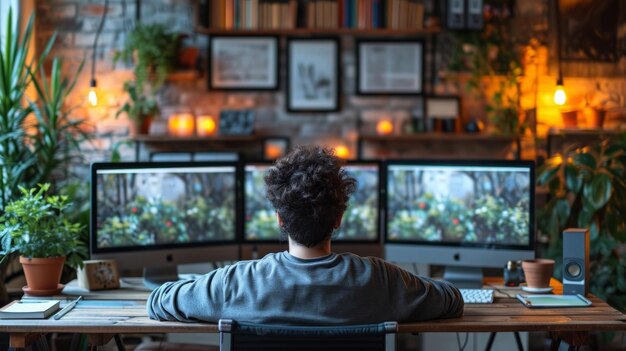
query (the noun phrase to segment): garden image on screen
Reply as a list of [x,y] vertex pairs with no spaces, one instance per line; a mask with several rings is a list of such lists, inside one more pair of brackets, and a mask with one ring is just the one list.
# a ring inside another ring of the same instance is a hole
[[387,234],[388,240],[399,241],[517,245],[528,245],[529,237],[530,176],[528,169],[466,166],[417,166],[395,165],[388,168],[388,213]]
[[[357,179],[357,189],[351,197],[340,228],[333,235],[333,240],[375,240],[378,236],[378,206],[379,202],[378,195],[379,188],[378,169],[377,165],[349,165],[344,168],[353,177]],[[264,178],[268,165],[247,165],[245,169],[245,240],[278,240],[280,236],[280,230],[278,226],[274,206],[267,200]]]
[[102,248],[129,247],[151,245],[169,245],[212,241],[235,240],[235,172],[234,167],[189,168],[180,168],[106,170],[99,170],[97,176],[97,247]]

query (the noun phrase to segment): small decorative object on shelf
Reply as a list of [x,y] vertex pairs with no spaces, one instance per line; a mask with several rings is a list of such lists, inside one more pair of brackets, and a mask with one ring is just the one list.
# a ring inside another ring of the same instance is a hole
[[220,114],[219,126],[220,134],[223,135],[252,135],[254,130],[254,125],[255,115],[253,110],[223,110]]
[[389,135],[393,133],[394,129],[394,128],[393,124],[391,120],[387,118],[384,118],[379,121],[376,126],[376,130],[377,134],[382,135]]
[[346,146],[342,144],[341,144],[334,146],[334,149],[336,156],[343,159],[347,159],[350,158],[350,149]]
[[457,131],[456,126],[460,118],[460,98],[456,96],[444,97],[436,96],[438,97],[427,97],[425,105],[425,110],[427,118],[432,119],[435,131],[442,132],[453,133]]
[[217,126],[214,117],[210,115],[201,115],[196,118],[196,132],[198,136],[212,136],[216,134],[217,130]]
[[269,138],[265,140],[264,145],[264,158],[268,160],[274,160],[279,158],[287,154],[289,147],[289,138],[281,138],[275,137],[277,138]]
[[170,116],[168,120],[168,131],[170,136],[184,137],[193,136],[195,128],[194,125],[194,118],[193,114],[189,113],[178,113]]
[[465,132],[470,133],[478,133],[484,130],[484,126],[483,122],[478,120],[474,118],[471,118],[465,125]]
[[577,128],[578,126],[578,112],[577,108],[572,110],[561,110],[561,115],[563,123],[564,128]]

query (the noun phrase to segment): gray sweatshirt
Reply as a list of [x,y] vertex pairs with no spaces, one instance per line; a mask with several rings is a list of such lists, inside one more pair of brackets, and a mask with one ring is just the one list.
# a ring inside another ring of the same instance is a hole
[[286,252],[270,254],[259,260],[244,261],[212,271],[198,279],[166,283],[151,293],[147,303],[147,307],[150,318],[159,320],[202,321],[216,322],[221,318],[225,318],[248,322],[305,325],[338,325],[374,323],[385,321],[409,322],[462,316],[464,302],[457,288],[446,282],[416,276],[381,259],[370,257],[361,257],[351,254],[333,254],[319,258],[306,260],[297,258]]

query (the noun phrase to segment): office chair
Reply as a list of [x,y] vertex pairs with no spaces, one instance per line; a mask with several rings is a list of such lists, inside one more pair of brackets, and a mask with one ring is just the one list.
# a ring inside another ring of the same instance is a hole
[[237,322],[229,319],[221,319],[218,323],[220,338],[220,351],[272,350],[297,350],[301,351],[316,350],[332,351],[337,350],[349,350],[370,351],[395,350],[396,344],[397,322],[386,322],[375,324],[370,324],[343,326],[297,326],[258,324]]

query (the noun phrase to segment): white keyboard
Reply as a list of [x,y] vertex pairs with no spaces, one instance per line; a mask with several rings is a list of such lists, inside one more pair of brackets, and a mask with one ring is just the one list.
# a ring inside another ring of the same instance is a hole
[[462,295],[463,299],[466,304],[484,304],[493,303],[494,295],[494,289],[459,289]]

